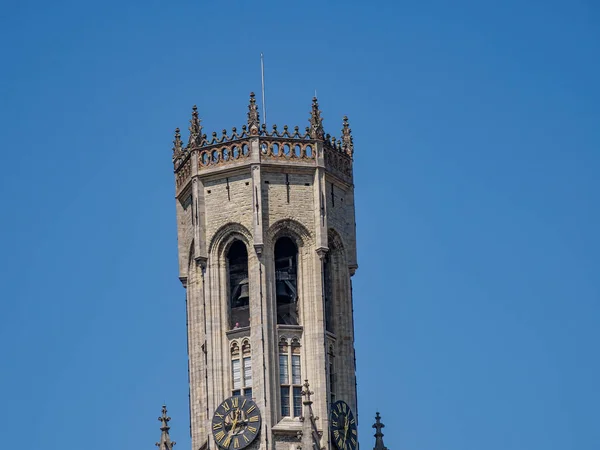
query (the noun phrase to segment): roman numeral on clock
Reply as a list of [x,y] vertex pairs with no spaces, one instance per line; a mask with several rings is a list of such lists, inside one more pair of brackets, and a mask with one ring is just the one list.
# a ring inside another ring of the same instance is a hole
[[222,430],[215,434],[215,438],[219,443],[225,436],[225,432]]

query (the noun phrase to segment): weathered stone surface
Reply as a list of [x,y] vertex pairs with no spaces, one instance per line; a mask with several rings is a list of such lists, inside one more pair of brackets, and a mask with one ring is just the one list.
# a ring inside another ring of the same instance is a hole
[[[224,150],[209,163],[203,164],[195,152],[214,145],[220,138],[207,139],[201,132],[196,114],[193,118],[194,136],[185,149],[180,149],[179,136],[176,143],[177,217],[180,277],[186,289],[189,360],[192,449],[200,449],[208,440],[212,448],[217,448],[212,438],[210,421],[215,408],[233,392],[231,345],[235,342],[239,349],[243,340],[249,339],[252,367],[252,395],[262,413],[263,427],[252,448],[267,450],[295,450],[302,444],[297,434],[302,428],[300,417],[282,417],[280,403],[279,344],[282,338],[288,346],[299,342],[302,381],[309,379],[316,426],[322,434],[321,445],[330,449],[328,427],[328,406],[333,394],[356,410],[355,370],[351,288],[351,277],[357,265],[353,189],[351,177],[335,168],[327,168],[323,152],[335,152],[336,161],[351,165],[349,128],[345,127],[344,148],[324,142],[320,118],[316,119],[313,105],[311,136],[302,136],[298,130],[268,133],[258,127],[254,115],[249,116],[251,133],[244,128],[220,139],[233,149],[237,138],[248,143],[248,154],[226,161]],[[277,325],[276,274],[274,252],[276,241],[283,236],[291,238],[298,248],[297,269],[297,303],[298,325]],[[228,278],[227,252],[235,239],[244,242],[248,254],[249,328],[230,331],[229,311],[231,290]],[[306,141],[299,157],[275,156],[272,145],[280,139],[310,139],[312,157],[305,155]],[[324,279],[331,280],[332,293],[331,331],[325,331]],[[267,135],[270,149],[260,151],[260,139]],[[190,161],[190,173],[183,176],[177,174]],[[334,362],[334,375],[329,374],[331,354]],[[324,274],[324,261],[328,261],[329,275]]]

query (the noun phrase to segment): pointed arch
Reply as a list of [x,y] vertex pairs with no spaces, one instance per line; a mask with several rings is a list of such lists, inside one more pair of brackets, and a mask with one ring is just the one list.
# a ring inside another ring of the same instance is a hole
[[282,219],[272,224],[269,228],[266,234],[266,242],[271,246],[281,237],[288,237],[295,241],[296,245],[299,247],[303,247],[311,245],[314,241],[313,235],[304,225],[297,221],[292,219]]
[[347,261],[343,241],[339,233],[331,227],[328,231],[328,242],[329,250],[324,260],[323,269],[325,321],[327,331],[335,333],[340,326],[339,319],[342,313],[345,309],[345,299],[348,294],[346,289],[348,276]]
[[209,251],[212,260],[218,264],[218,271],[220,279],[220,287],[221,297],[227,312],[226,325],[228,329],[244,328],[250,326],[250,293],[249,258],[253,255],[250,251],[252,239],[248,230],[239,223],[228,223],[217,230],[210,242]]

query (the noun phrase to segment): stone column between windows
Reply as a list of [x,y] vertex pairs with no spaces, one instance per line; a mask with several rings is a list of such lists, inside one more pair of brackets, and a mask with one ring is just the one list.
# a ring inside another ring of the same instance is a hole
[[205,430],[205,422],[207,417],[206,408],[206,374],[205,370],[203,346],[205,342],[205,333],[203,315],[203,297],[202,268],[192,260],[188,270],[186,293],[188,329],[188,356],[190,391],[190,415],[191,437],[194,448],[201,446],[206,441]]

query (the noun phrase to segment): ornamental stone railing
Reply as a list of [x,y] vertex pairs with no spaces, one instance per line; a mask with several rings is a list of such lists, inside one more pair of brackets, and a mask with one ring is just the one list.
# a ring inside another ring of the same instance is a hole
[[[321,115],[316,98],[314,98],[308,126],[302,133],[297,126],[291,131],[286,124],[280,132],[276,124],[272,126],[272,130],[268,131],[266,125],[260,125],[254,94],[251,92],[248,116],[248,124],[243,126],[240,132],[234,127],[229,135],[226,130],[222,130],[221,137],[215,131],[210,138],[203,134],[196,106],[194,105],[189,129],[190,133],[188,144],[184,146],[181,140],[180,130],[176,128],[173,152],[173,160],[177,191],[187,185],[192,175],[192,154],[196,154],[197,174],[201,174],[221,167],[260,163],[269,164],[286,164],[313,165],[324,164],[326,170],[342,180],[351,184],[353,179],[353,142],[347,117],[344,117],[341,140],[324,133]],[[254,156],[253,151],[259,153]]]

